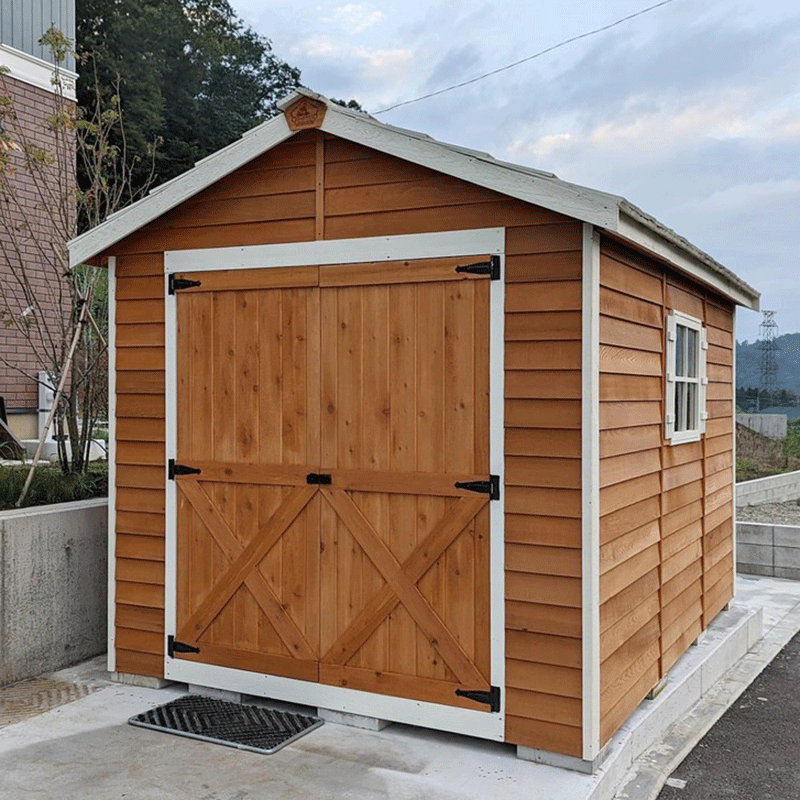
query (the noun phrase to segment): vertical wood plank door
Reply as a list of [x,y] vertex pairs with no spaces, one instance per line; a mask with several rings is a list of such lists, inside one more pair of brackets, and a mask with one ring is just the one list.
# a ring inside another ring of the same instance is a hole
[[200,273],[201,285],[177,292],[178,390],[177,462],[202,471],[177,477],[177,640],[201,652],[174,653],[177,658],[489,712],[490,706],[462,694],[491,690],[490,653],[489,494],[473,490],[489,480],[489,277],[455,271],[460,259]]
[[463,259],[320,268],[322,365],[321,472],[331,474],[331,485],[321,488],[320,679],[322,683],[488,711],[490,707],[456,694],[456,690],[489,691],[489,497],[456,487],[456,483],[489,479],[489,277],[462,279],[453,267]]
[[201,287],[177,291],[177,463],[200,470],[199,474],[177,475],[177,641],[199,649],[199,653],[174,653],[177,658],[307,680],[317,680],[319,629],[319,495],[305,477],[319,465],[319,307],[317,269],[203,273]]

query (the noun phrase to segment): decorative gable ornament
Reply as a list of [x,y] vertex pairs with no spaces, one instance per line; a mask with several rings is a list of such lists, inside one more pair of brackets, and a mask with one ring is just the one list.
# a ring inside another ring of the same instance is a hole
[[323,104],[304,97],[284,110],[288,126],[293,131],[317,128],[321,126],[327,107]]

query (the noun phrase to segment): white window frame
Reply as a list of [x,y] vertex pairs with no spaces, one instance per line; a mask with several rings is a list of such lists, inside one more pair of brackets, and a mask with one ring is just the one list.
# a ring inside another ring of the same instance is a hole
[[[667,319],[666,373],[665,392],[665,437],[671,445],[699,441],[705,432],[707,415],[706,402],[708,378],[707,373],[707,355],[708,347],[707,332],[701,320],[677,310],[672,310]],[[676,375],[677,359],[676,343],[678,325],[697,332],[699,345],[697,353],[696,378],[690,378]],[[691,426],[681,431],[676,430],[675,388],[678,382],[697,385],[697,408]]]

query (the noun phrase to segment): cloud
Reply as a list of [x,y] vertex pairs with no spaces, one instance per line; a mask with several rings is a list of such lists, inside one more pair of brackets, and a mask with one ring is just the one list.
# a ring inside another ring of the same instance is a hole
[[399,48],[370,48],[352,44],[346,41],[325,35],[318,35],[306,39],[297,45],[297,52],[312,58],[325,59],[334,58],[344,62],[350,61],[352,66],[357,70],[365,67],[374,73],[391,70],[412,60],[414,54],[411,50]]
[[800,208],[800,178],[786,178],[782,179],[774,179],[753,183],[736,184],[714,192],[709,196],[693,203],[693,208],[701,212],[714,214],[748,211],[752,208],[753,204],[773,204],[782,205],[786,203],[792,203],[796,208]]
[[362,33],[382,21],[386,15],[381,11],[368,4],[347,4],[334,8],[330,17],[323,17],[321,21],[338,24],[346,32],[357,35]]
[[448,50],[435,66],[423,86],[428,91],[441,89],[453,84],[469,79],[480,73],[483,60],[480,50],[472,42],[462,46]]

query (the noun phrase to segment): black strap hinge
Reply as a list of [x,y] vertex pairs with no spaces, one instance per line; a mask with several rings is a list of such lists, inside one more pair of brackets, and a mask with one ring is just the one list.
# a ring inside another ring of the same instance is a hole
[[182,475],[201,474],[201,469],[180,464],[176,464],[175,459],[168,459],[168,476],[169,480],[175,480],[176,476]]
[[482,262],[454,267],[457,273],[484,274],[489,275],[491,280],[500,280],[500,256],[493,254],[488,262]]
[[496,713],[500,712],[500,688],[495,686],[491,686],[489,691],[467,690],[456,689],[455,694],[460,697],[464,697],[473,701],[489,705],[491,712]]
[[307,476],[307,484],[316,485],[332,485],[332,476],[329,474],[309,473]]
[[499,476],[495,475],[490,475],[488,481],[469,481],[457,482],[453,485],[457,488],[479,493],[485,493],[489,494],[491,500],[500,500],[500,487]]
[[175,640],[174,636],[170,635],[168,637],[168,646],[167,648],[169,657],[174,658],[175,653],[200,653],[200,648]]
[[174,274],[170,274],[168,277],[168,295],[174,295],[176,291],[201,286],[201,281],[180,278],[176,278]]

